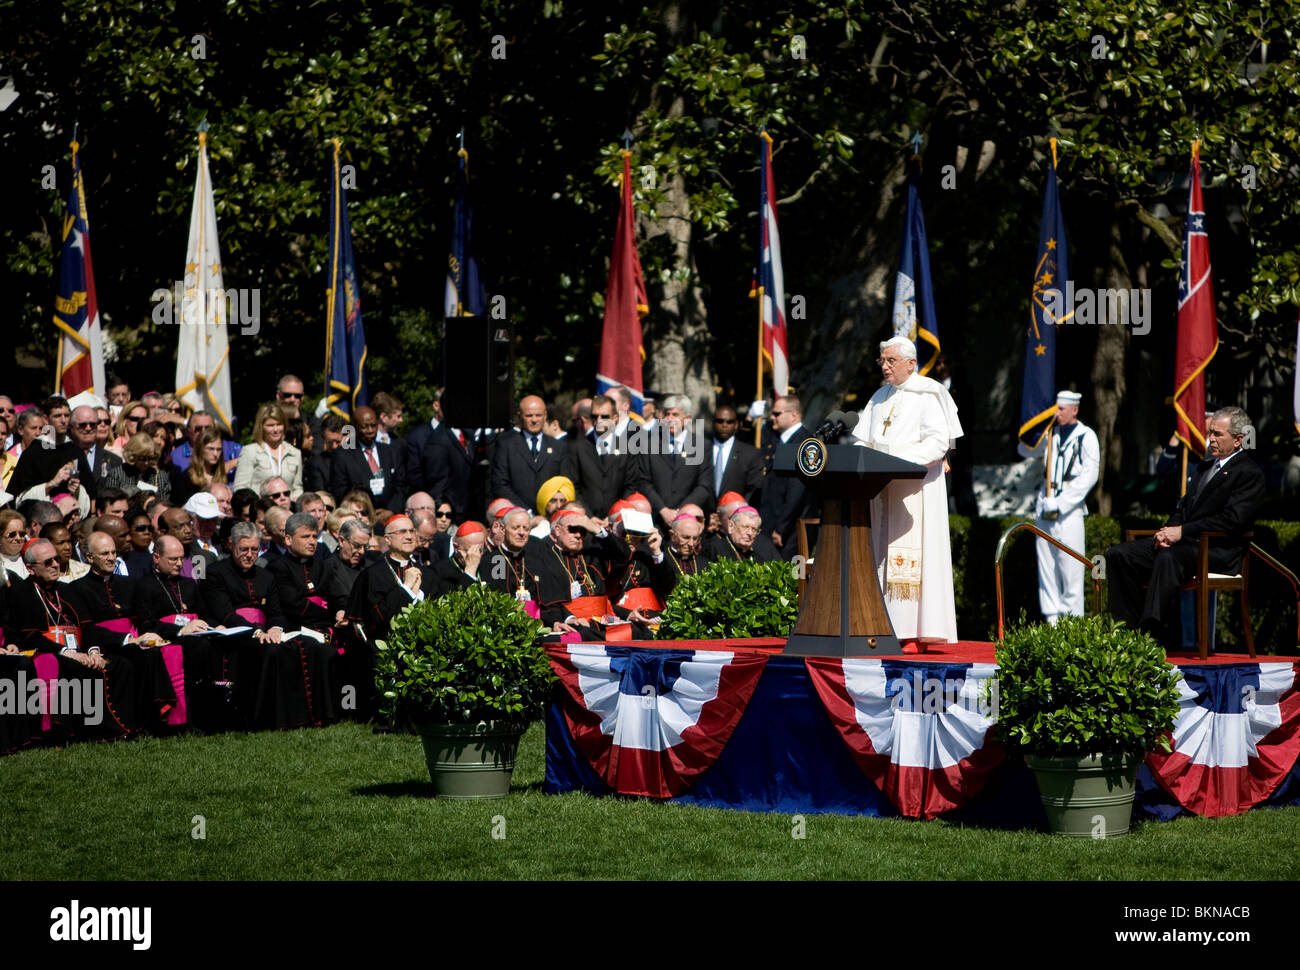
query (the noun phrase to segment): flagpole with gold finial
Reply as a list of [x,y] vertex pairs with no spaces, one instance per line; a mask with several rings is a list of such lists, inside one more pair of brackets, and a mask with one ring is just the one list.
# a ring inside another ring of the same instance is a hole
[[324,393],[327,400],[330,395],[330,385],[332,362],[332,344],[335,322],[336,292],[339,252],[338,223],[340,218],[338,200],[340,169],[339,163],[341,143],[339,138],[335,137],[330,139],[333,149],[333,183],[330,194],[334,197],[334,211],[332,215],[333,244],[331,256],[331,273],[327,289],[327,329],[326,356],[324,374]]

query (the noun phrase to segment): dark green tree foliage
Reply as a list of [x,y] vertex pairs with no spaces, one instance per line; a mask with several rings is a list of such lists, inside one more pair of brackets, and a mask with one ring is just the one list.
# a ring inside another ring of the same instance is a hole
[[669,640],[787,637],[793,628],[798,612],[795,568],[786,562],[758,563],[720,560],[698,575],[683,577],[667,600],[656,639]]
[[526,615],[512,597],[478,586],[412,604],[393,620],[388,636],[377,644],[376,676],[383,712],[421,721],[470,725],[481,721],[507,721],[525,725],[541,715],[554,679],[545,650],[536,639],[543,632],[541,623]]
[[[5,331],[21,351],[0,363],[0,387],[30,399],[48,387],[55,353],[49,327],[72,123],[80,122],[100,302],[124,372],[137,386],[166,384],[176,339],[150,323],[151,294],[181,274],[193,178],[196,124],[206,117],[227,285],[261,288],[262,331],[231,340],[235,399],[245,417],[289,365],[317,389],[323,376],[329,138],[340,137],[357,172],[351,211],[375,388],[387,387],[421,410],[443,373],[436,352],[457,131],[466,130],[484,281],[519,328],[520,392],[579,393],[592,389],[613,221],[620,132],[631,127],[642,253],[654,308],[645,323],[649,375],[658,390],[749,398],[754,392],[755,307],[748,295],[756,243],[757,133],[766,126],[775,149],[794,380],[811,415],[860,402],[877,386],[875,341],[888,333],[909,137],[925,136],[922,184],[943,340],[970,398],[958,401],[979,462],[1012,459],[1023,328],[1049,128],[1059,131],[1062,187],[1077,286],[1151,288],[1152,332],[1140,337],[1129,327],[1069,327],[1061,334],[1058,382],[1087,390],[1083,409],[1104,445],[1103,509],[1143,453],[1167,437],[1176,274],[1190,140],[1200,136],[1222,346],[1208,374],[1211,398],[1244,403],[1259,418],[1260,447],[1285,455],[1295,438],[1273,388],[1287,387],[1300,277],[1300,86],[1294,44],[1300,1],[1280,0],[1263,8],[1217,0],[1188,13],[1151,0],[835,2],[600,4],[386,0],[361,6],[278,0],[0,2],[0,74],[13,74],[20,95],[0,124]],[[58,188],[46,187],[44,165],[54,165]]]
[[988,697],[998,715],[997,732],[1013,749],[1041,756],[1105,755],[1142,757],[1172,729],[1178,710],[1177,672],[1154,639],[1106,616],[1068,617],[1062,617],[1056,626],[1021,623],[1010,630],[997,650],[998,676],[990,687],[997,695]]

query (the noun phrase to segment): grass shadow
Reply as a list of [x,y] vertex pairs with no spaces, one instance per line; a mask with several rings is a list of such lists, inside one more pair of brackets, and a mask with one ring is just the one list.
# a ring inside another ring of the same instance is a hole
[[411,798],[434,799],[435,795],[433,784],[429,781],[408,780],[403,782],[384,783],[361,786],[351,789],[351,794],[358,796],[382,797],[391,798]]

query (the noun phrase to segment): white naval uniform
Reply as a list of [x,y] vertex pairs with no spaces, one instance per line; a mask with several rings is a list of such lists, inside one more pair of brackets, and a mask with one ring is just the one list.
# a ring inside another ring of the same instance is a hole
[[[1099,479],[1100,451],[1095,431],[1076,421],[1067,428],[1055,427],[1049,436],[1052,486],[1051,497],[1046,494],[1046,475],[1040,488],[1036,505],[1036,526],[1063,544],[1081,553],[1085,551],[1085,533],[1086,499]],[[1078,561],[1040,538],[1036,538],[1040,608],[1047,622],[1054,625],[1060,615],[1082,615],[1084,611],[1084,584],[1087,571]],[[1043,514],[1054,510],[1060,513],[1054,520]]]

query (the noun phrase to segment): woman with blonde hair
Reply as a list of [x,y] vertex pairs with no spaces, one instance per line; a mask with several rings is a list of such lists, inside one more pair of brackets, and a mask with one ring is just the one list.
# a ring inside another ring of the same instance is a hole
[[108,466],[104,480],[106,485],[121,489],[127,493],[128,498],[133,498],[142,493],[156,496],[165,501],[170,497],[170,479],[158,466],[161,449],[153,436],[141,430],[130,437],[123,449],[123,464]]
[[27,540],[26,528],[27,524],[23,515],[11,509],[0,510],[0,585],[8,586],[22,579],[26,579],[29,574],[21,555],[22,550]]
[[303,468],[301,452],[285,440],[288,419],[277,403],[266,403],[257,410],[253,426],[253,442],[241,451],[233,485],[234,489],[249,488],[260,494],[263,483],[274,476],[284,479],[290,486],[290,498],[296,501],[303,491]]
[[107,446],[107,450],[121,457],[123,448],[129,438],[142,428],[143,423],[149,419],[149,408],[137,399],[127,403],[120,411],[115,425],[113,429],[113,441]]
[[357,515],[364,518],[367,524],[373,524],[375,520],[375,508],[371,495],[361,489],[352,489],[344,495],[339,504],[339,509],[350,505],[354,507]]

